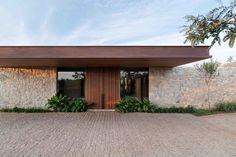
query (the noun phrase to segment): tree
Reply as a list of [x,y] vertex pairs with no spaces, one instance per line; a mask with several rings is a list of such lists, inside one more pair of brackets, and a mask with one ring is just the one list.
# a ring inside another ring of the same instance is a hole
[[[182,26],[182,33],[183,31],[186,39],[185,42],[190,42],[192,46],[195,46],[200,44],[204,44],[207,39],[211,39],[211,46],[213,46],[217,42],[220,46],[222,41],[226,43],[226,40],[231,48],[235,45],[236,31],[236,0],[232,1],[229,6],[221,6],[214,9],[209,12],[208,14],[195,16],[191,15],[186,16],[187,23],[191,23],[190,24]],[[221,38],[223,35],[223,39],[222,40]]]
[[71,76],[75,79],[84,79],[85,77],[85,76],[84,72],[76,72]]
[[217,76],[218,72],[217,73],[218,69],[218,68],[220,64],[219,62],[211,60],[210,62],[204,62],[200,65],[197,64],[196,67],[197,71],[198,71],[203,75],[205,83],[206,83],[207,89],[207,99],[206,99],[208,107],[209,107],[209,109],[211,108],[210,101],[210,86],[213,79],[214,78]]

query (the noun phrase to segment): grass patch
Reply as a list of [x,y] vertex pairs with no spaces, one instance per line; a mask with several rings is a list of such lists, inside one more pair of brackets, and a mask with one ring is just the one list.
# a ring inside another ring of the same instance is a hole
[[154,111],[156,113],[192,113],[196,110],[194,108],[189,106],[190,107],[173,107],[175,106],[167,108],[163,107],[156,107]]
[[[199,109],[191,107],[172,107],[168,108],[157,108],[155,111],[155,113],[190,113],[196,116],[205,116],[215,114],[224,113],[228,113],[224,110],[220,110],[219,108],[215,108],[210,110],[208,109]],[[227,112],[236,112],[231,110],[229,111]]]
[[199,116],[211,115],[212,114],[225,113],[236,112],[236,102],[222,102],[224,103],[219,103],[215,105],[216,107],[210,110],[208,109],[195,109],[195,111],[193,113],[194,115]]
[[39,113],[52,112],[50,110],[42,108],[21,108],[15,107],[13,108],[6,108],[0,109],[0,112],[9,112],[24,113]]
[[196,116],[204,116],[213,114],[218,113],[219,113],[219,112],[215,110],[201,109],[197,109],[193,107],[189,106],[187,107],[168,107],[170,108],[158,107],[156,108],[155,113],[190,113]]
[[226,103],[228,102],[222,102],[224,103],[220,103],[216,104],[216,109],[217,111],[226,112],[236,112],[236,102],[230,102]]
[[194,112],[192,114],[196,116],[203,116],[210,115],[216,113],[215,111],[206,109],[194,109]]

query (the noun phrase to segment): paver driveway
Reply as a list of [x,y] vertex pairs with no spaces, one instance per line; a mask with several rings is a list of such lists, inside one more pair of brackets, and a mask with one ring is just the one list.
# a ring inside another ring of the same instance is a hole
[[84,113],[19,113],[0,113],[0,156],[53,156],[57,157],[62,156],[99,156],[103,157],[110,156],[118,157],[129,156],[145,156],[150,157],[154,156],[165,157],[173,157],[177,156],[190,157],[213,157],[236,156],[236,114],[221,114],[203,117],[196,117],[190,114],[158,114],[138,113],[122,114],[114,112],[88,112]]

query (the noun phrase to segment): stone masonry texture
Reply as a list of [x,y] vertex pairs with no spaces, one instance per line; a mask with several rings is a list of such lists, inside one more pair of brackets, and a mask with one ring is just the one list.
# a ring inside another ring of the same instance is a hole
[[[206,100],[207,100],[207,87],[204,81],[204,77],[193,67],[159,68],[161,67],[149,67],[149,97],[152,102],[157,105],[166,107],[175,106],[181,107],[192,106],[199,108],[204,108],[208,107]],[[13,107],[44,107],[50,97],[56,94],[57,73],[56,68],[6,68],[0,67],[0,108]],[[213,107],[216,103],[223,102],[231,102],[236,101],[236,67],[220,67],[217,75],[213,80],[210,86],[210,103]]]
[[0,108],[21,107],[25,108],[32,107],[45,107],[45,103],[46,104],[48,99],[54,95],[55,95],[56,91],[56,85],[57,77],[56,68],[5,68],[1,67],[0,70]]
[[[205,108],[209,106],[207,102],[207,88],[206,84],[204,80],[204,76],[193,67],[184,67],[168,68],[150,67],[149,70],[149,97],[152,102],[157,105],[167,107],[175,106],[180,107],[193,106],[197,108]],[[232,102],[236,101],[236,67],[223,67],[223,66],[218,69],[217,75],[212,81],[210,85],[210,96],[209,103],[212,107],[221,102]]]

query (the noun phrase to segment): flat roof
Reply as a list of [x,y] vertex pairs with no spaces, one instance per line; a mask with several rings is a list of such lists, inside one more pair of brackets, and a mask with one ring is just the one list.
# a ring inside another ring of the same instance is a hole
[[11,67],[24,67],[37,66],[44,67],[48,66],[63,67],[105,67],[146,67],[153,66],[172,67],[197,61],[205,59],[210,58],[209,53],[209,46],[199,46],[195,47],[187,46],[0,46],[0,66]]

